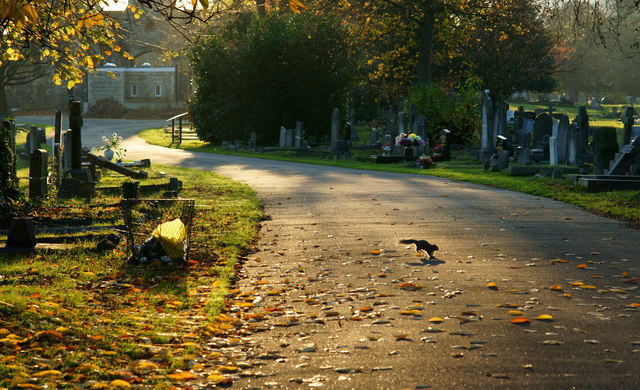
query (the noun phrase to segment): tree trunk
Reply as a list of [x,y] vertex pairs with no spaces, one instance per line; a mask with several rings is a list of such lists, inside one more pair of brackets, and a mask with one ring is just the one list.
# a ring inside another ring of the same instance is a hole
[[435,9],[425,10],[425,11],[420,21],[417,32],[418,42],[418,48],[417,77],[418,83],[422,83],[427,84],[431,82],[432,75],[431,74],[430,63],[431,51],[433,43],[435,20]]
[[8,106],[6,91],[5,79],[3,74],[0,73],[0,119],[10,114]]

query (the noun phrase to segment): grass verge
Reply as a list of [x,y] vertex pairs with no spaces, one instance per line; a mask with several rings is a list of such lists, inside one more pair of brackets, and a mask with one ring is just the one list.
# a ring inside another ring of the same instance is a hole
[[[151,176],[161,176],[158,169],[183,181],[182,197],[196,199],[190,261],[174,265],[163,264],[135,265],[128,262],[124,240],[113,250],[97,252],[95,240],[83,238],[64,250],[38,250],[35,254],[12,255],[0,254],[0,388],[78,387],[83,388],[127,388],[133,386],[153,388],[176,388],[185,380],[202,382],[211,385],[230,382],[229,374],[233,372],[232,357],[214,350],[210,340],[226,335],[241,325],[222,313],[229,287],[236,277],[236,270],[246,253],[251,250],[262,214],[261,204],[249,187],[211,173],[195,170],[155,166]],[[87,221],[92,225],[122,224],[117,197],[99,195],[88,204],[83,200],[48,201],[29,210],[36,222]],[[117,179],[106,177],[104,182],[113,182]],[[200,360],[206,360],[207,364],[198,366]]]

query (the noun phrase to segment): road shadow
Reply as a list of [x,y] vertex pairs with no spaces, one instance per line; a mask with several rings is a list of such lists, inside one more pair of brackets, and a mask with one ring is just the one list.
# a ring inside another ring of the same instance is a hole
[[421,257],[420,262],[411,262],[407,263],[408,265],[413,266],[423,266],[428,265],[430,266],[437,265],[445,263],[446,262],[435,257],[432,258],[422,258]]

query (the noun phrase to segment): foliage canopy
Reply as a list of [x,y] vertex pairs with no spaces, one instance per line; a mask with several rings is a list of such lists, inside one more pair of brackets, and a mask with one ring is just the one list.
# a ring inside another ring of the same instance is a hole
[[277,143],[281,126],[292,128],[298,120],[305,124],[306,139],[319,141],[328,136],[331,114],[334,107],[342,107],[353,84],[355,61],[348,43],[347,30],[336,20],[330,17],[307,14],[303,15],[275,13],[270,13],[263,17],[245,14],[229,22],[225,34],[213,33],[194,46],[191,55],[197,92],[192,105],[193,118],[200,137],[211,142],[218,143],[224,140],[248,139],[251,131],[258,133],[258,143],[267,145]]

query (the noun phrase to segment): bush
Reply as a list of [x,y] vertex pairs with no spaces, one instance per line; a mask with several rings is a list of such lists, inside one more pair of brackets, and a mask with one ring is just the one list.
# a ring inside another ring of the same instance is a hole
[[476,78],[468,78],[456,92],[448,92],[435,84],[420,84],[410,89],[408,101],[416,105],[417,113],[426,115],[430,136],[434,137],[443,129],[450,129],[453,142],[465,145],[471,145],[476,138],[476,133],[480,129],[481,123],[478,95],[480,88],[480,80]]
[[258,133],[258,142],[263,145],[278,143],[280,127],[294,128],[296,120],[305,124],[306,137],[317,142],[329,138],[331,114],[334,107],[343,108],[353,82],[355,65],[347,43],[347,31],[336,20],[321,16],[289,14],[271,14],[263,17],[240,17],[227,25],[226,31],[233,31],[224,35],[214,33],[208,38],[193,47],[191,54],[197,90],[191,109],[195,126],[201,138],[216,144],[224,140],[248,139],[251,131]]

